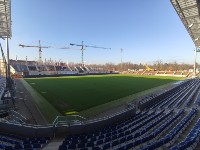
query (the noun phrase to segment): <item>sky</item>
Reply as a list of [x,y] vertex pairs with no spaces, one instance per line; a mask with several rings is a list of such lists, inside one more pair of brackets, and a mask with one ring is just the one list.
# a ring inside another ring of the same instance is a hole
[[[42,57],[43,61],[49,59],[59,61],[81,63],[81,54],[80,47],[74,46],[69,49],[58,49],[62,47],[70,47],[69,43],[80,44],[84,40],[84,45],[110,48],[112,49],[91,48],[87,47],[84,51],[84,62],[87,64],[104,64],[109,62],[117,64],[121,62],[121,56],[123,62],[142,63],[150,64],[158,60],[168,63],[169,62],[188,63],[192,64],[194,61],[194,44],[187,31],[178,16],[170,1],[171,0],[84,0],[13,0],[11,6],[12,28],[12,36],[9,42],[10,46],[10,58],[13,59],[24,60],[27,56],[28,60],[38,60],[38,48],[25,48],[19,47],[19,44],[30,45],[38,45],[38,41],[41,40],[41,45],[54,47],[42,49]],[[2,45],[6,45],[5,41],[1,40]],[[121,54],[121,47],[123,51]]]

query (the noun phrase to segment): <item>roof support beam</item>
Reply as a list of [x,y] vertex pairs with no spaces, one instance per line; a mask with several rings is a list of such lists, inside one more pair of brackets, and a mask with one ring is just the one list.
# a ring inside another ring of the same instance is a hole
[[11,38],[11,0],[0,0],[0,37],[7,38]]
[[197,7],[196,3],[195,5],[193,5],[186,7],[182,8],[183,11],[186,10]]
[[[171,0],[171,2],[178,15],[185,27],[192,39],[196,47],[198,47],[200,46],[200,42],[197,42],[200,40],[196,40],[199,36],[200,38],[200,19],[199,12],[200,4],[200,0]],[[192,25],[194,26],[191,26]]]
[[186,17],[184,18],[188,19],[199,18],[199,15],[195,15]]

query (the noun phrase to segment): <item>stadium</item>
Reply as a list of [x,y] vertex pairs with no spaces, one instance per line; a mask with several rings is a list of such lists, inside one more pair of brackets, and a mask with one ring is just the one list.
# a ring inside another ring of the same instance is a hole
[[[11,0],[0,0],[0,16],[1,20],[0,29],[0,36],[3,41],[6,41],[6,50],[0,43],[2,58],[0,62],[0,98],[0,149],[5,150],[76,150],[160,150],[193,150],[198,149],[200,141],[200,81],[197,60],[197,55],[200,45],[199,39],[200,11],[200,1],[196,0],[171,0],[171,5],[187,31],[195,46],[195,60],[194,65],[180,69],[176,69],[177,65],[172,66],[166,63],[162,66],[158,63],[157,67],[145,64],[141,64],[129,70],[131,64],[122,64],[122,54],[123,50],[121,48],[121,63],[116,70],[113,65],[109,66],[93,64],[86,64],[84,59],[85,53],[85,49],[89,47],[96,49],[110,50],[112,48],[91,45],[79,44],[69,43],[72,47],[77,46],[81,52],[81,63],[72,63],[42,59],[42,50],[51,46],[41,46],[40,39],[38,45],[24,44],[18,44],[22,48],[34,48],[39,49],[39,59],[34,61],[27,58],[18,60],[10,59],[9,40],[12,36]],[[57,49],[71,49],[71,47],[57,47]],[[129,67],[125,69],[125,65]]]

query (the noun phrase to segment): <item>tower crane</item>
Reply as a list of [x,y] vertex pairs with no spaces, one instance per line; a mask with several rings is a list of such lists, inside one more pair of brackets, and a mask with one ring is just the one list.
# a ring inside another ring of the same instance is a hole
[[41,65],[42,61],[42,48],[51,48],[51,46],[41,46],[40,40],[39,39],[39,44],[34,46],[32,45],[26,45],[20,44],[18,45],[22,47],[22,48],[26,47],[30,47],[39,48],[39,56],[38,63],[40,63]]
[[81,57],[83,67],[84,65],[84,49],[85,51],[84,47],[90,47],[95,48],[108,49],[112,49],[110,48],[100,47],[94,46],[84,45],[82,40],[82,44],[76,44],[70,43],[71,46],[77,46],[81,47],[80,51],[81,49]]

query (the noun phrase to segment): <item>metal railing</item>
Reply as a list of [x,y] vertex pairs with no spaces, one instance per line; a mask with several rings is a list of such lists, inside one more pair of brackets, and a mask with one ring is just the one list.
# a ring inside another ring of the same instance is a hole
[[84,123],[85,121],[87,119],[79,115],[68,115],[66,116],[57,116],[53,123],[55,125],[80,125]]
[[95,119],[87,120],[83,123],[86,124],[87,124],[101,121],[106,120],[119,115],[124,113],[133,109],[135,109],[135,107],[131,106],[133,107],[129,107],[126,109],[124,109],[118,112],[111,114],[112,115],[107,115],[107,116]]

